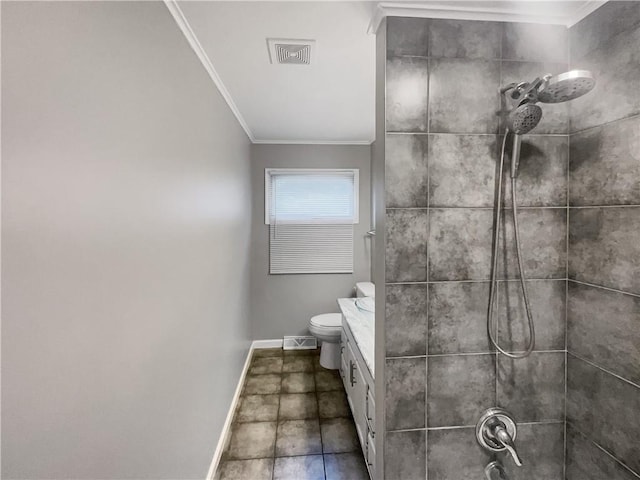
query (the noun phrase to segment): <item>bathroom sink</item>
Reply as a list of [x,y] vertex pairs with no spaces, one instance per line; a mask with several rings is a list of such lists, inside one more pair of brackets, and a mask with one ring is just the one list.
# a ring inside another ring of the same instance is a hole
[[375,313],[375,297],[360,297],[355,300],[355,305],[361,310],[366,312]]

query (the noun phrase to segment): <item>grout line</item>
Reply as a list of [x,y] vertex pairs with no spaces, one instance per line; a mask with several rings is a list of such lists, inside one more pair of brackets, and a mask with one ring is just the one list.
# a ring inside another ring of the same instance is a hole
[[[426,206],[422,207],[386,207],[386,211],[393,210],[476,210],[493,211],[495,207],[487,206]],[[518,205],[518,210],[557,210],[566,209],[567,205],[545,206],[536,206]],[[570,207],[573,208],[604,208],[608,206],[587,206],[585,207]],[[626,207],[639,207],[640,205],[626,205]],[[504,210],[512,210],[512,208],[504,206]],[[622,207],[620,206],[614,205],[609,207]]]
[[567,350],[567,354],[572,356],[592,366],[593,367],[598,369],[636,388],[640,389],[640,385],[637,384],[632,381],[625,378],[603,367],[602,367],[590,360],[588,360],[577,354]]
[[640,294],[637,294],[600,285],[582,281],[574,279],[569,278],[568,281],[571,282],[583,285],[601,289],[609,291],[620,294],[636,297],[640,297]]
[[588,442],[595,446],[618,464],[629,471],[633,475],[639,479],[640,479],[640,474],[636,472],[619,459],[612,454],[599,444],[590,438],[572,423],[570,423],[571,428],[574,430]]
[[[569,294],[569,283],[568,279],[569,275],[570,247],[570,184],[571,180],[570,173],[571,151],[571,136],[568,137],[566,188],[566,200],[567,204],[566,219],[566,243],[565,247],[566,255],[565,275],[567,279],[565,285],[565,309],[564,328],[565,332],[564,345],[565,352],[564,359],[564,395],[563,399],[564,405],[563,459],[563,477],[566,477],[567,453],[567,408],[568,386],[568,358],[567,354],[568,342],[568,316]],[[571,113],[569,110],[569,122],[571,122]]]
[[[489,133],[467,132],[421,132],[389,131],[384,134],[391,136],[413,135],[418,136],[470,136],[474,137],[481,136],[486,136],[500,138],[505,134],[503,133]],[[571,135],[567,133],[527,133],[526,137],[568,137]]]
[[607,209],[608,208],[636,208],[640,207],[640,205],[636,204],[616,204],[612,205],[569,205],[569,208],[574,209],[586,209],[603,208]]
[[[426,110],[427,114],[427,132],[431,133],[430,121],[431,117],[430,112],[432,92],[432,70],[433,60],[429,58],[427,66],[428,84],[427,106]],[[425,428],[429,426],[428,411],[428,405],[429,401],[428,392],[429,364],[428,357],[425,357],[425,381],[424,390],[425,394],[424,403],[424,424]],[[426,181],[427,189],[427,207],[431,207],[431,187],[430,168],[432,161],[429,149],[432,139],[427,135],[427,165],[426,169],[427,175]],[[429,268],[430,262],[430,249],[429,240],[431,233],[431,209],[427,209],[427,229],[426,248],[427,257],[426,268],[426,279],[430,281],[431,269]],[[426,297],[425,308],[426,324],[425,353],[429,354],[428,338],[429,340],[429,319],[428,315],[429,305],[429,287],[427,283],[426,290]],[[425,429],[424,442],[425,480],[428,480],[428,436]],[[432,20],[427,20],[427,52],[431,55],[432,46],[431,42]]]
[[385,360],[407,359],[415,359],[426,358],[426,355],[416,355],[412,356],[398,356],[388,357],[390,356],[385,357]]
[[631,120],[639,118],[640,114],[634,114],[626,117],[613,120],[597,125],[579,130],[574,131],[570,131],[569,135],[581,134],[595,129],[600,128],[622,122],[627,120]]
[[[564,348],[565,352],[564,365],[564,421],[563,444],[563,478],[566,478],[567,452],[567,413],[568,369],[567,347],[568,343],[568,316],[569,294],[569,262],[570,256],[569,252],[570,214],[570,186],[571,136],[569,136],[567,141],[566,188],[566,203],[567,207],[566,218],[566,243],[565,247],[566,253],[565,276],[565,297],[564,334]],[[569,109],[569,128],[571,120],[571,112]],[[569,38],[567,44],[570,52],[569,42]],[[570,53],[566,56],[570,59]]]
[[[494,403],[497,408],[500,405],[499,400],[499,365],[498,367],[500,356],[496,348],[493,353],[494,371]],[[496,203],[497,199],[496,187],[498,183],[504,176],[504,171],[498,171],[498,166],[500,162],[500,158],[496,158],[496,166],[494,176],[494,197],[492,211],[493,216],[497,215],[501,215],[500,208],[501,206]],[[503,55],[504,51],[505,27],[502,23],[500,37],[500,76],[499,89],[504,85],[504,62]],[[496,291],[494,308],[500,308],[500,294],[499,281],[495,283]],[[499,343],[499,337],[500,317],[498,316],[493,334],[495,335],[496,343]],[[497,136],[498,141],[497,145],[499,148],[500,142],[505,141],[506,131]],[[501,116],[499,124],[499,132],[505,125],[506,116]],[[494,235],[498,248],[500,243],[500,232],[495,230]],[[502,114],[505,106],[504,100],[504,96],[500,94],[500,108]],[[489,333],[489,329],[488,320],[489,314],[488,310],[486,315],[487,331],[487,336]],[[492,217],[492,230],[495,225],[494,220]],[[499,151],[495,153],[500,156],[502,152]],[[495,252],[498,255],[499,247]],[[491,283],[491,278],[488,279],[489,283]],[[498,268],[498,262],[495,266]],[[493,251],[493,244],[491,248]]]
[[[438,280],[434,281],[398,282],[387,282],[384,284],[388,286],[409,285],[425,285],[448,284],[473,283],[489,283],[491,279],[484,279],[482,280]],[[552,282],[567,281],[565,277],[560,278],[527,278],[526,282]],[[498,283],[509,283],[520,282],[519,279],[506,278],[504,279],[498,279]],[[627,292],[619,292],[623,294]],[[634,295],[633,293],[628,295]]]
[[[540,420],[542,421],[528,422],[517,422],[517,426],[542,425],[555,425],[564,424],[563,420]],[[475,428],[476,424],[469,424],[465,425],[446,426],[436,427],[430,427],[426,429],[429,431],[450,430],[461,429]]]

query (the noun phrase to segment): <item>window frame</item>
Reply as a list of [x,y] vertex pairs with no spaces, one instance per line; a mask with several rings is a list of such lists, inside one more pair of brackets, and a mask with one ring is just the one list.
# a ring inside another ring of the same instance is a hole
[[[265,168],[264,198],[265,200],[265,225],[271,225],[270,211],[271,203],[270,187],[272,182],[272,178],[273,174],[298,174],[321,175],[331,173],[344,173],[348,172],[353,174],[354,202],[354,213],[353,220],[346,224],[359,224],[359,168]],[[300,224],[308,224],[325,225],[336,224],[332,222],[311,221]]]

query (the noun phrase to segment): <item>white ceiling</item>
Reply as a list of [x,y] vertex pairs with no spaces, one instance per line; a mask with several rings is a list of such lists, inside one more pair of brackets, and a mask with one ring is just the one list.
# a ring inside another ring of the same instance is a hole
[[[251,132],[255,142],[320,142],[369,143],[373,140],[374,122],[375,37],[366,33],[375,4],[368,2],[180,2],[180,7]],[[312,65],[270,65],[266,37],[292,39],[316,39],[316,45]]]
[[[393,2],[291,1],[278,2],[266,1],[187,1],[165,0],[171,12],[249,136],[256,143],[370,143],[374,137],[375,37],[366,31],[386,15],[393,15],[514,21],[533,21],[571,25],[603,3],[599,0],[553,1],[454,1]],[[312,65],[270,65],[266,38],[292,39],[316,39],[316,45]]]

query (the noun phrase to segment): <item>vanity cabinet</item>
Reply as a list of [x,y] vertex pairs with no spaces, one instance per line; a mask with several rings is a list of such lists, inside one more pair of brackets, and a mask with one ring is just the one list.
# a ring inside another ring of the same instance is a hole
[[370,477],[375,478],[374,472],[375,464],[375,405],[373,377],[366,364],[359,349],[358,345],[348,324],[343,317],[343,323],[341,341],[341,363],[340,372],[347,396],[348,401],[355,423],[356,429]]

